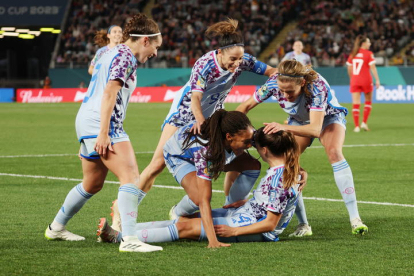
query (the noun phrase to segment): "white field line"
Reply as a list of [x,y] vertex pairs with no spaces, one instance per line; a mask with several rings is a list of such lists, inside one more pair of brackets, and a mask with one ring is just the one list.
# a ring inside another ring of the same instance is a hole
[[[46,176],[34,175],[11,174],[11,173],[0,173],[0,176],[18,177],[27,178],[32,178],[43,179],[63,181],[68,181],[81,182],[82,179],[59,177]],[[409,207],[414,208],[414,205],[383,202],[363,201],[358,201],[358,203],[366,204],[379,205],[394,206],[405,207]],[[343,202],[343,199],[333,199],[313,197],[303,197],[304,199],[311,200],[323,201],[336,202]],[[181,190],[184,188],[177,186],[154,185],[152,187]],[[120,184],[116,181],[105,181],[105,183],[114,184]],[[218,193],[225,193],[221,190],[213,190],[213,192]]]
[[[0,158],[22,158],[41,157],[51,157],[72,156],[77,156],[77,154],[40,154],[36,155],[8,155],[0,156]],[[347,148],[360,147],[388,147],[409,146],[414,146],[414,143],[408,143],[406,144],[370,144],[350,145],[344,145],[343,147]],[[155,152],[153,151],[144,151],[140,152],[135,152],[135,154],[152,154]],[[319,149],[323,148],[323,146],[312,146],[307,149]]]

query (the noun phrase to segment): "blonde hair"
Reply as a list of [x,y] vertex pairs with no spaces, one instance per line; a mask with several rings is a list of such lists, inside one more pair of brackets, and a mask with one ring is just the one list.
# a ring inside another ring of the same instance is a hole
[[306,96],[311,97],[311,92],[308,88],[313,89],[313,81],[318,78],[317,72],[312,69],[311,65],[304,65],[300,62],[295,60],[285,60],[279,64],[278,69],[279,74],[277,79],[282,82],[293,82],[296,84],[301,85],[304,78],[305,84],[303,87]]

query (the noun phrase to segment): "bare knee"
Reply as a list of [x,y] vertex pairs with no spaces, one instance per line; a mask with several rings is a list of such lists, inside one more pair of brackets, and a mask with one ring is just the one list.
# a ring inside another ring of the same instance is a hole
[[328,148],[330,149],[326,149],[326,151],[328,158],[331,163],[334,163],[343,160],[344,158],[343,154],[341,149],[333,148]]

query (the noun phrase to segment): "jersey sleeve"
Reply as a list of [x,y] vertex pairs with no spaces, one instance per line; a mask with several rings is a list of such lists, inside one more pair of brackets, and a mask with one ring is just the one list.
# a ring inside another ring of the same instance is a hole
[[347,60],[346,63],[347,66],[352,66],[352,59],[353,59],[351,55],[350,55]]
[[282,185],[279,185],[279,181],[281,181],[281,174],[276,174],[278,175],[273,176],[270,187],[269,192],[269,200],[267,206],[267,211],[270,211],[276,213],[283,213],[287,205],[289,198],[289,192],[284,189]]
[[99,56],[99,52],[97,52],[94,56],[94,57],[91,62],[90,65],[91,66],[95,66]]
[[310,111],[320,111],[324,112],[326,109],[328,102],[327,96],[328,94],[329,86],[325,81],[320,78],[318,78],[313,85],[312,94],[312,99],[310,107]]
[[204,92],[206,88],[207,80],[207,76],[206,76],[209,71],[211,66],[206,59],[202,58],[198,59],[200,60],[197,60],[192,69],[190,79],[190,84],[191,90],[189,91],[194,91],[204,93]]
[[368,61],[368,64],[371,65],[376,63],[373,53],[370,51],[368,53],[368,59],[367,57]]
[[257,60],[257,58],[249,54],[245,53],[243,56],[243,60],[240,66],[240,68],[244,71],[249,71],[257,74],[262,75],[265,73],[267,66],[267,64]]
[[270,98],[274,93],[276,93],[278,88],[276,80],[276,76],[275,76],[268,78],[267,82],[258,89],[255,92],[253,96],[255,100],[257,103],[261,103],[266,100]]
[[194,162],[196,169],[196,176],[203,179],[211,181],[212,179],[208,169],[208,165],[206,160],[205,160],[204,156],[207,150],[204,146],[201,146],[198,150],[194,151]]
[[108,80],[117,80],[115,79],[121,80],[125,84],[127,80],[130,76],[132,72],[136,69],[136,67],[133,62],[131,56],[118,54],[113,60],[110,67]]

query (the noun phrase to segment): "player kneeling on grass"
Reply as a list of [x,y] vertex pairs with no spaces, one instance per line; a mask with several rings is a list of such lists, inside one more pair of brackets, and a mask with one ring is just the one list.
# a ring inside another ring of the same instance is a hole
[[[299,173],[299,149],[293,134],[286,131],[281,131],[274,133],[265,134],[262,127],[254,134],[254,143],[260,155],[269,165],[266,176],[262,178],[257,188],[253,193],[253,198],[237,202],[212,211],[214,227],[219,240],[223,242],[277,241],[280,235],[287,226],[294,213],[301,187],[298,183]],[[200,218],[195,215],[187,217],[180,217],[176,220],[141,223],[136,224],[136,234],[140,240],[147,242],[167,242],[182,239],[205,240],[206,234]],[[101,218],[99,226],[98,235],[103,242],[117,243],[121,241],[122,234],[109,226],[105,218]]]

